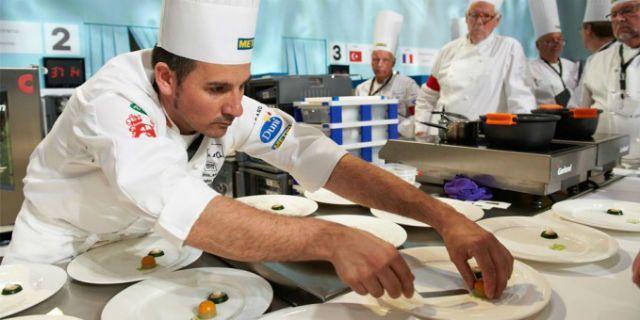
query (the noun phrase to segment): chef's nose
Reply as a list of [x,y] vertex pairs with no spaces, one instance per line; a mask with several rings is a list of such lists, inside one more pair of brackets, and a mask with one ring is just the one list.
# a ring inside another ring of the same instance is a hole
[[244,91],[240,89],[234,89],[230,94],[228,101],[224,104],[222,112],[225,114],[230,115],[234,117],[238,117],[242,115],[243,111],[242,102]]

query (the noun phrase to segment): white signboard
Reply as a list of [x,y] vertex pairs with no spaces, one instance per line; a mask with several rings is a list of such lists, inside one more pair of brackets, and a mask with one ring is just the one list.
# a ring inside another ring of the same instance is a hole
[[44,26],[45,48],[46,54],[51,55],[80,55],[80,38],[78,25],[72,24],[59,24],[45,23]]
[[347,59],[347,63],[352,64],[371,64],[371,52],[372,46],[369,44],[347,44],[347,50],[348,54]]
[[348,54],[346,44],[342,42],[330,42],[328,48],[329,52],[328,53],[330,64],[348,64]]
[[435,59],[439,51],[437,49],[433,49],[421,48],[417,50],[417,61],[419,66],[427,67],[428,68],[432,68],[435,61]]
[[0,20],[0,53],[31,54],[42,54],[42,40],[41,23],[39,23]]

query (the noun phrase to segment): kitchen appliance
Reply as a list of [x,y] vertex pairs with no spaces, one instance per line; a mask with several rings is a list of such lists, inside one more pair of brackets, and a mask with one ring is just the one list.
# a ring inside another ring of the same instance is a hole
[[296,101],[302,101],[306,98],[313,97],[353,96],[352,82],[348,75],[297,75],[295,76],[272,76],[250,80],[245,90],[245,95],[267,105],[281,109],[294,117],[294,112],[293,103]]
[[615,166],[620,165],[622,157],[629,154],[630,148],[630,138],[628,135],[614,134],[594,134],[591,138],[583,140],[567,140],[559,139],[553,140],[554,143],[571,144],[577,145],[592,146],[596,147],[596,160],[594,168],[590,172],[591,177],[606,175],[611,176],[611,172]]
[[514,149],[528,150],[545,148],[552,141],[556,127],[556,122],[562,118],[556,115],[534,114],[518,114],[496,113],[491,113],[480,117],[482,129],[487,141],[488,145],[495,147]]
[[236,158],[238,161],[237,171],[235,173],[236,197],[240,197],[256,195],[273,194],[289,195],[298,194],[293,190],[294,180],[288,173],[273,166],[259,159],[251,157],[244,153],[237,153]]
[[561,120],[557,124],[554,137],[558,139],[580,140],[589,139],[595,132],[597,128],[599,120],[599,115],[604,111],[594,108],[575,108],[567,109],[557,105],[552,105],[550,106],[542,106],[538,109],[532,110],[532,113],[537,114],[549,114],[561,116]]
[[39,77],[37,68],[24,68],[6,69],[2,68],[0,72],[0,225],[8,225],[13,224],[23,201],[23,182],[26,172],[29,156],[41,140],[43,130],[42,125],[42,111],[41,106]]

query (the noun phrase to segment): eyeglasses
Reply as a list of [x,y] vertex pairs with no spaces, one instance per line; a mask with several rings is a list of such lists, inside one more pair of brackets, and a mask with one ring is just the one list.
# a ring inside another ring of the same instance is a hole
[[561,40],[550,40],[540,41],[540,44],[545,46],[550,47],[557,45],[561,45],[564,46],[566,45],[566,41],[563,39],[559,39]]
[[471,13],[467,14],[467,16],[470,20],[479,21],[483,24],[487,24],[498,16],[497,14],[491,15],[484,14],[478,13]]
[[631,18],[633,15],[637,14],[639,9],[640,9],[640,4],[635,4],[637,5],[629,6],[627,7],[614,12],[613,11],[609,14],[605,16],[607,19],[611,21],[615,18],[619,17],[627,19]]

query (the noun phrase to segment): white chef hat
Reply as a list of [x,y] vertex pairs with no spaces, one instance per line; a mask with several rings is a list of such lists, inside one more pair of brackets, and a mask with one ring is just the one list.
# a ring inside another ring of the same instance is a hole
[[158,45],[171,53],[198,61],[225,65],[250,63],[254,40],[259,4],[259,0],[164,0],[159,35]]
[[587,0],[587,4],[583,21],[583,23],[605,21],[607,22],[606,15],[610,13],[612,5],[610,0]]
[[466,23],[466,19],[464,18],[452,18],[451,21],[451,39],[453,40],[467,35],[468,31],[468,27]]
[[469,4],[469,8],[473,3],[480,2],[486,2],[494,5],[496,11],[500,11],[504,0],[470,0]]
[[561,28],[556,0],[529,0],[529,5],[536,36],[536,39],[553,32],[561,32]]
[[386,10],[378,13],[374,31],[374,37],[373,50],[381,50],[390,52],[395,56],[398,44],[400,32],[403,22],[403,16],[393,11]]

